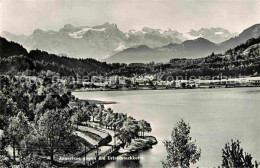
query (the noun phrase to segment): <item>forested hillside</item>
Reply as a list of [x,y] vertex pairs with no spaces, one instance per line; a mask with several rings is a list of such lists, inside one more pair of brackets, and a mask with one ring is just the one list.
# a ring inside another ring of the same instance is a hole
[[130,76],[134,74],[160,74],[164,74],[165,79],[168,76],[174,77],[181,76],[185,77],[196,76],[217,76],[221,74],[232,77],[242,75],[256,75],[260,74],[260,37],[250,39],[236,47],[228,50],[222,54],[217,54],[213,52],[209,56],[193,59],[181,58],[177,58],[170,60],[170,62],[162,64],[163,63],[155,63],[153,62],[145,64],[143,63],[135,63],[127,65],[124,65],[115,70],[110,73],[114,75],[119,74],[127,76]]
[[0,37],[0,54],[1,58],[6,58],[10,56],[17,55],[26,55],[28,54],[26,49],[21,46],[21,45],[14,42],[10,42],[8,41],[4,38]]
[[58,72],[59,74],[63,76],[72,75],[86,75],[89,73],[101,73],[108,72],[110,68],[108,64],[101,62],[98,61],[94,59],[89,58],[87,59],[79,59],[71,58],[63,56],[58,56],[54,54],[50,54],[44,51],[37,50],[33,50],[29,52],[28,57],[32,60],[33,60],[36,66],[36,71],[45,70],[50,70],[54,72]]
[[1,74],[5,73],[16,74],[19,72],[30,71],[30,74],[33,75],[42,71],[51,71],[55,73],[59,73],[62,76],[70,76],[83,75],[98,74],[107,72],[110,70],[110,66],[106,63],[100,62],[94,59],[79,59],[71,58],[63,56],[58,56],[54,54],[50,54],[44,51],[36,50],[32,50],[28,53],[26,49],[19,44],[12,42],[8,41],[4,38],[1,37],[0,54],[0,70]]

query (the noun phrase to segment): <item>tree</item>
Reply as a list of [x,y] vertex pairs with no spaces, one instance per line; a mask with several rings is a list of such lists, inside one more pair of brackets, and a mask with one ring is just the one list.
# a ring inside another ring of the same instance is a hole
[[64,109],[58,109],[54,110],[47,110],[40,118],[37,122],[37,131],[40,136],[41,139],[43,144],[40,146],[45,146],[43,149],[46,154],[50,156],[52,164],[54,160],[54,158],[53,157],[55,153],[61,152],[63,146],[66,142],[71,137],[73,129],[70,118],[69,111],[70,110]]
[[191,141],[192,138],[189,136],[190,132],[190,128],[189,124],[187,124],[182,120],[177,123],[177,125],[173,129],[171,137],[171,140],[164,140],[163,142],[168,154],[165,162],[163,161],[162,163],[164,168],[169,167],[175,167],[188,168],[190,165],[190,163],[195,164],[199,159],[201,155],[201,150],[199,149],[198,151],[197,147],[194,142]]
[[102,124],[107,128],[110,126],[112,126],[113,116],[113,112],[110,108],[106,110],[106,111],[102,116]]
[[90,114],[88,110],[88,108],[84,107],[80,108],[82,109],[82,112],[80,120],[84,122],[87,121],[88,121],[92,118],[90,118]]
[[54,98],[53,98],[51,94],[48,94],[42,102],[37,104],[35,111],[34,110],[35,116],[35,120],[38,120],[41,115],[42,114],[44,113],[46,109],[53,110],[51,109],[62,108],[66,107],[61,100],[62,99],[58,99],[59,96],[58,96]]
[[78,125],[82,123],[82,122],[86,122],[86,121],[90,120],[90,117],[88,112],[86,108],[82,107],[77,108],[73,109],[74,113],[71,117],[72,124],[77,126],[76,127],[78,130]]
[[125,128],[121,128],[118,132],[117,131],[115,137],[119,137],[117,138],[121,140],[123,144],[123,149],[126,145],[127,146],[130,144],[133,137],[133,136],[130,131]]
[[148,121],[143,120],[139,120],[138,123],[139,128],[141,133],[141,136],[145,137],[144,136],[144,132],[151,132],[152,130],[150,123],[146,122]]
[[10,116],[13,116],[18,114],[19,110],[17,106],[17,104],[10,95],[7,94],[9,93],[3,93],[1,90],[0,93],[0,122],[1,120],[0,124],[0,128],[2,129],[8,124],[8,120]]
[[139,127],[138,126],[137,122],[134,118],[130,116],[131,117],[127,117],[126,121],[124,121],[122,128],[117,132],[116,137],[117,137],[123,142],[124,146],[128,146],[131,143],[132,139],[133,139],[138,136]]
[[[240,143],[241,143],[238,139],[235,143],[235,141],[231,140],[231,144],[228,143],[226,144],[224,149],[222,149],[222,167],[227,168],[234,168],[238,167],[245,168],[254,168],[254,164],[252,164],[252,159],[253,157],[249,154],[245,152],[246,153],[243,153],[243,149],[240,147]],[[256,160],[255,162],[255,167],[257,168],[258,166],[258,164]]]
[[123,127],[125,127],[133,136],[133,138],[138,137],[138,133],[140,129],[138,125],[138,121],[132,117],[130,116],[128,117],[127,118],[125,122],[124,121]]
[[16,115],[18,116],[11,117],[9,121],[9,124],[5,132],[6,134],[5,136],[9,139],[9,143],[12,145],[13,151],[13,158],[15,161],[16,152],[15,154],[16,148],[16,146],[20,144],[19,143],[31,130],[32,129],[30,124],[27,118],[24,114],[25,113],[20,112]]

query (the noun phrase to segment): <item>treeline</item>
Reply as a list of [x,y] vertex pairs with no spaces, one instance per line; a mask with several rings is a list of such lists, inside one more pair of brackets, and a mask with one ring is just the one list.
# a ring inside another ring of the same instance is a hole
[[37,50],[33,50],[29,52],[28,57],[34,61],[38,66],[36,66],[36,71],[45,70],[51,70],[58,73],[62,76],[73,75],[78,75],[82,76],[86,75],[91,72],[94,72],[98,74],[107,72],[110,70],[110,66],[104,62],[100,62],[94,59],[89,58],[85,59],[79,59],[71,58],[64,56],[58,56],[54,54],[50,54],[44,51]]
[[1,75],[6,74],[11,74],[15,75],[19,72],[23,72],[27,70],[31,71],[35,76],[35,70],[36,66],[31,59],[30,59],[26,56],[21,55],[19,56],[10,56],[7,58],[1,58],[0,61],[0,73]]

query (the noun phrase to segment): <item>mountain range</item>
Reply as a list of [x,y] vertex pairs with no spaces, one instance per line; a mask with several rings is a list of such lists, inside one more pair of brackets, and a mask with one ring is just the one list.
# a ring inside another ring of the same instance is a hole
[[212,42],[216,43],[220,43],[225,41],[229,39],[238,35],[238,33],[231,33],[227,30],[222,28],[208,28],[210,29],[205,28],[201,28],[201,29],[197,31],[192,29],[191,31],[183,35],[186,37],[190,40],[193,39],[199,38],[201,37],[206,39]]
[[70,24],[67,24],[58,31],[51,30],[47,31],[36,29],[30,36],[22,35],[18,35],[7,32],[2,32],[1,36],[7,39],[22,44],[27,50],[38,49],[46,51],[54,54],[67,56],[77,58],[93,58],[110,62],[123,62],[127,63],[134,62],[144,62],[157,61],[155,62],[169,61],[169,58],[180,57],[193,57],[193,58],[205,56],[212,52],[221,52],[229,48],[231,48],[249,39],[259,35],[259,24],[251,27],[244,31],[236,37],[237,33],[231,33],[227,30],[222,28],[203,28],[199,30],[192,30],[187,33],[181,33],[175,30],[168,29],[168,30],[155,29],[146,27],[139,31],[131,30],[127,32],[123,32],[118,28],[116,24],[111,24],[107,22],[102,25],[90,27],[88,26],[81,26],[77,27]]
[[133,63],[140,62],[147,63],[152,61],[157,62],[167,62],[173,58],[200,58],[208,55],[212,53],[212,52],[219,53],[223,52],[240,44],[245,43],[249,39],[254,38],[258,38],[260,35],[260,24],[256,24],[246,29],[241,33],[235,37],[218,44],[212,42],[204,38],[200,37],[194,40],[187,40],[181,43],[182,44],[171,43],[167,45],[160,47],[155,48],[151,48],[145,45],[137,46],[129,48],[117,53],[106,59],[107,62],[112,62]]

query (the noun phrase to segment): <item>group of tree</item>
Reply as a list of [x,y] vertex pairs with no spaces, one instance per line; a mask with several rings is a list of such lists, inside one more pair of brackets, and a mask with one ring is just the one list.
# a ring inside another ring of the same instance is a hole
[[[38,167],[39,165],[47,167],[55,162],[54,156],[69,153],[80,150],[79,140],[72,134],[74,127],[72,121],[72,117],[75,111],[68,106],[69,100],[67,99],[72,99],[71,94],[67,93],[59,93],[60,89],[56,85],[58,84],[52,82],[44,84],[44,80],[37,78],[20,78],[22,77],[4,75],[0,77],[0,81],[1,85],[0,90],[0,128],[4,133],[0,140],[1,140],[0,152],[5,166],[12,164],[16,165],[20,165],[24,167]],[[9,153],[5,150],[7,146],[12,147],[13,151],[12,157],[9,156]],[[5,161],[6,157],[10,160]]]
[[152,131],[151,124],[144,120],[137,120],[130,116],[125,115],[127,114],[112,112],[114,111],[110,108],[105,109],[104,107],[100,106],[99,107],[94,105],[95,106],[82,107],[78,108],[77,113],[74,113],[73,118],[73,122],[77,125],[81,124],[84,121],[88,121],[92,120],[92,122],[94,122],[99,123],[100,127],[105,127],[103,128],[114,130],[116,133],[116,137],[122,141],[124,146],[128,146],[131,142],[133,139],[145,136],[144,132],[150,132]]
[[[198,162],[201,155],[201,149],[199,149],[195,143],[197,141],[192,141],[190,134],[189,136],[191,127],[182,119],[181,121],[177,122],[177,125],[173,129],[172,134],[170,140],[164,140],[163,142],[167,152],[166,160],[162,162],[163,168],[170,168],[175,167],[186,168],[190,167],[190,165]],[[249,154],[243,151],[240,145],[241,143],[239,140],[235,141],[231,140],[231,144],[227,143],[222,150],[222,165],[218,167],[227,168],[258,168],[259,163],[256,160],[253,164],[252,159],[253,157]]]
[[71,123],[69,112],[69,109],[58,109],[54,110],[48,110],[36,121],[30,122],[23,112],[20,112],[15,116],[9,118],[9,122],[4,131],[3,140],[6,145],[11,145],[13,152],[13,161],[17,161],[15,156],[17,156],[16,152],[17,150],[19,155],[20,165],[28,164],[26,165],[29,167],[37,166],[28,159],[34,159],[31,157],[39,157],[39,162],[45,160],[47,165],[47,158],[49,158],[52,165],[54,162],[54,154],[63,154],[67,151],[64,149],[72,149],[73,140],[72,135],[73,126]]
[[[61,91],[60,87],[64,88],[65,86],[55,82],[36,77],[36,78],[29,76],[12,76],[4,75],[0,77],[1,88],[0,86],[0,120],[1,122],[0,129],[4,130],[3,143],[3,149],[8,146],[12,146],[13,150],[12,160],[16,162],[19,155],[22,164],[30,164],[26,161],[37,164],[36,160],[43,160],[49,157],[52,163],[55,161],[54,156],[56,154],[62,154],[62,151],[70,152],[67,148],[78,148],[71,144],[76,140],[72,136],[72,130],[82,122],[91,120],[99,123],[101,127],[105,127],[117,131],[117,137],[126,145],[130,143],[133,138],[144,136],[144,132],[151,132],[151,125],[147,122],[143,120],[137,121],[132,117],[122,113],[116,113],[110,108],[106,109],[102,106],[92,105],[85,105],[74,108],[69,107],[69,103],[72,101],[80,102],[64,89]],[[46,161],[42,161],[41,164],[46,163]]]

